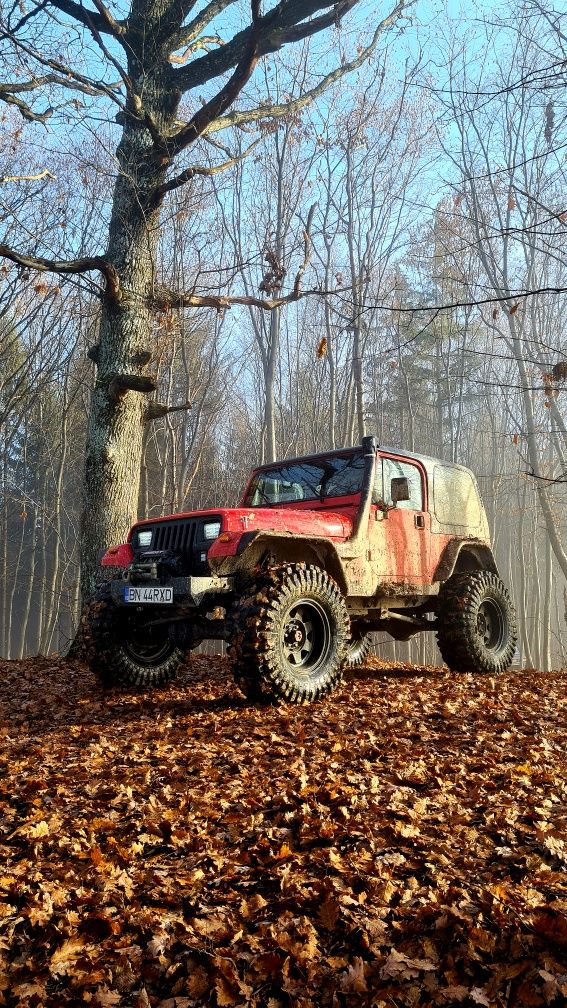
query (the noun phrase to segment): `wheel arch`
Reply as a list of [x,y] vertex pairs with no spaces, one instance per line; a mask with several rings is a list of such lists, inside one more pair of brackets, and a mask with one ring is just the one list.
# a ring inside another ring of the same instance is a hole
[[471,573],[476,571],[487,570],[497,575],[499,574],[495,559],[490,547],[487,543],[480,540],[452,540],[445,548],[433,576],[433,582],[443,582],[449,579],[452,575],[462,573]]
[[238,558],[238,570],[252,570],[268,558],[276,564],[297,563],[313,564],[325,570],[335,581],[343,593],[347,593],[347,582],[341,561],[333,543],[324,538],[260,532],[247,546]]

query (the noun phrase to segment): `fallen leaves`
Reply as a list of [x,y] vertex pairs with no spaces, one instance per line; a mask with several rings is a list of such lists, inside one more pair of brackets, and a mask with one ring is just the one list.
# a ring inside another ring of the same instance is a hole
[[553,906],[541,907],[537,908],[534,913],[532,919],[532,924],[536,934],[543,935],[550,943],[567,948],[567,915],[564,910],[567,910],[567,900],[563,901],[564,907],[563,912],[557,912]]
[[415,960],[410,958],[404,954],[392,949],[382,968],[381,973],[383,978],[393,977],[401,979],[411,979],[419,977],[422,972],[434,971],[437,965],[429,960]]
[[81,1005],[133,1008],[392,1008],[561,1006],[567,999],[565,676],[511,673],[497,680],[384,664],[373,658],[334,696],[309,708],[249,706],[234,689],[224,660],[195,656],[175,685],[153,693],[101,693],[87,671],[56,658],[3,664],[0,697],[5,711],[0,756],[0,1003],[8,1008],[74,1008]]

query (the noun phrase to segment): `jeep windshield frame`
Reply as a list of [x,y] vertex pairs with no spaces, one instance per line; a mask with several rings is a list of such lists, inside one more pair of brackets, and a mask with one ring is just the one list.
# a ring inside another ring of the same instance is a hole
[[362,449],[290,460],[263,467],[254,472],[244,494],[242,505],[248,507],[271,507],[315,501],[321,503],[329,499],[350,497],[361,492],[365,469],[365,458]]

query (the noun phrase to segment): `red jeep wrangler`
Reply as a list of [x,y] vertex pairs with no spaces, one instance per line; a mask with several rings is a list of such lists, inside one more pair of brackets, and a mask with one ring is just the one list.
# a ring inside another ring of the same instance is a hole
[[135,523],[125,544],[108,548],[101,566],[123,570],[101,588],[86,614],[87,651],[92,669],[106,685],[155,685],[171,678],[189,651],[211,637],[228,641],[235,679],[247,697],[255,698],[263,691],[292,702],[309,702],[329,692],[339,682],[343,668],[360,664],[371,648],[371,632],[385,631],[398,641],[434,629],[443,660],[456,672],[500,673],[509,667],[516,645],[515,615],[492,554],[487,520],[474,477],[467,468],[426,457],[378,448],[373,437],[365,437],[361,446],[268,464],[254,470],[238,507],[176,514]]

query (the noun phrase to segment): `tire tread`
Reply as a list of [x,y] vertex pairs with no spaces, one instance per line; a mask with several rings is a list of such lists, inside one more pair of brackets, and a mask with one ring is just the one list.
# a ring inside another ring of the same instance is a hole
[[[500,674],[509,668],[515,651],[517,634],[515,614],[506,588],[497,575],[489,570],[455,575],[441,587],[439,599],[440,606],[437,633],[437,643],[443,659],[450,669],[457,672],[480,672],[484,674]],[[475,630],[478,608],[484,599],[490,597],[498,601],[504,613],[508,631],[506,644],[496,654],[482,647]]]
[[[342,667],[348,646],[349,620],[343,596],[333,579],[322,569],[314,565],[300,564],[287,564],[273,567],[260,573],[249,592],[237,602],[233,614],[233,633],[229,651],[236,683],[250,700],[262,699],[268,693],[276,699],[299,704],[309,703],[324,696],[337,686],[342,677]],[[331,656],[316,682],[307,681],[303,684],[293,682],[279,662],[276,644],[278,639],[277,621],[282,608],[292,600],[313,594],[326,604],[335,627],[335,638]]]
[[153,687],[166,683],[174,677],[185,658],[184,652],[174,646],[167,657],[155,667],[138,665],[120,645],[120,636],[124,633],[124,629],[120,624],[120,612],[112,599],[110,584],[106,583],[100,587],[83,614],[81,630],[86,659],[91,670],[102,685],[107,688],[118,687]]

